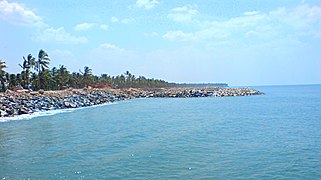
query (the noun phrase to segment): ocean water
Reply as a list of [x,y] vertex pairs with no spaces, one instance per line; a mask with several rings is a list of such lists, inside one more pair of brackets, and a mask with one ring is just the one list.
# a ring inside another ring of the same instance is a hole
[[172,99],[167,98],[151,99],[138,99],[125,101],[110,105],[86,108],[70,111],[59,111],[51,114],[44,114],[39,116],[14,119],[10,119],[0,123],[0,178],[7,179],[159,179],[321,179],[321,85],[311,85],[309,86],[265,86],[255,88],[266,93],[266,95],[246,97],[200,98]]

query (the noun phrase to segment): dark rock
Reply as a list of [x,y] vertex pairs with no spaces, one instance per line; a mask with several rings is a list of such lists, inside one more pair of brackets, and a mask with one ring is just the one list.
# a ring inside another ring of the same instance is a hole
[[5,111],[9,114],[7,115],[14,115],[15,112],[14,109],[8,109]]
[[18,115],[19,113],[19,115],[24,114],[28,114],[30,112],[25,108],[20,108],[19,111]]

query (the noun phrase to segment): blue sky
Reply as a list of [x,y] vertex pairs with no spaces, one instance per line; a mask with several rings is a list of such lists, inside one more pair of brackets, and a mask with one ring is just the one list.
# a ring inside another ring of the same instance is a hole
[[185,0],[174,1],[170,0],[83,0],[73,1],[57,0],[53,1],[23,0],[0,0],[0,59],[6,61],[9,72],[16,73],[21,71],[18,64],[22,62],[22,56],[26,56],[30,53],[36,56],[40,49],[47,51],[52,60],[51,67],[65,64],[70,71],[77,71],[86,65],[92,68],[94,74],[106,73],[112,75],[117,75],[127,70],[136,75],[144,75],[148,77],[160,78],[172,82],[226,82],[232,85],[263,85],[286,84],[321,84],[321,1],[317,0],[306,1],[298,0],[272,0],[268,1],[256,0],[201,0],[197,1]]

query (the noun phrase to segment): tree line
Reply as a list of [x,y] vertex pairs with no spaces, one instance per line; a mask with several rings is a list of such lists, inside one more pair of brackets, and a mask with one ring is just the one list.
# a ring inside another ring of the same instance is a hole
[[4,61],[0,60],[0,88],[3,92],[7,89],[13,90],[17,89],[41,90],[39,89],[48,90],[60,90],[68,88],[82,88],[90,86],[97,87],[103,87],[110,86],[114,88],[158,88],[175,86],[175,83],[169,83],[163,80],[147,78],[143,76],[139,76],[137,77],[128,71],[118,76],[111,76],[107,74],[102,74],[98,76],[92,74],[92,69],[87,66],[83,67],[83,71],[79,70],[79,72],[69,72],[66,66],[62,65],[50,68],[50,64],[51,60],[47,52],[41,49],[38,54],[37,58],[30,54],[25,57],[23,55],[23,60],[21,64],[18,64],[22,69],[21,73],[11,74],[5,71],[6,65]]

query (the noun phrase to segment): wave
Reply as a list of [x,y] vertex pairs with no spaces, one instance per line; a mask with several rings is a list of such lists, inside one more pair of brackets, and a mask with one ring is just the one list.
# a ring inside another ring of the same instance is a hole
[[0,123],[2,122],[15,121],[24,120],[28,120],[32,119],[36,117],[47,116],[51,116],[57,114],[69,112],[71,112],[83,109],[92,108],[109,105],[113,104],[117,104],[117,102],[113,102],[115,103],[107,103],[96,105],[84,107],[77,108],[61,109],[52,110],[44,111],[35,112],[31,114],[27,114],[19,115],[11,117],[0,117]]

